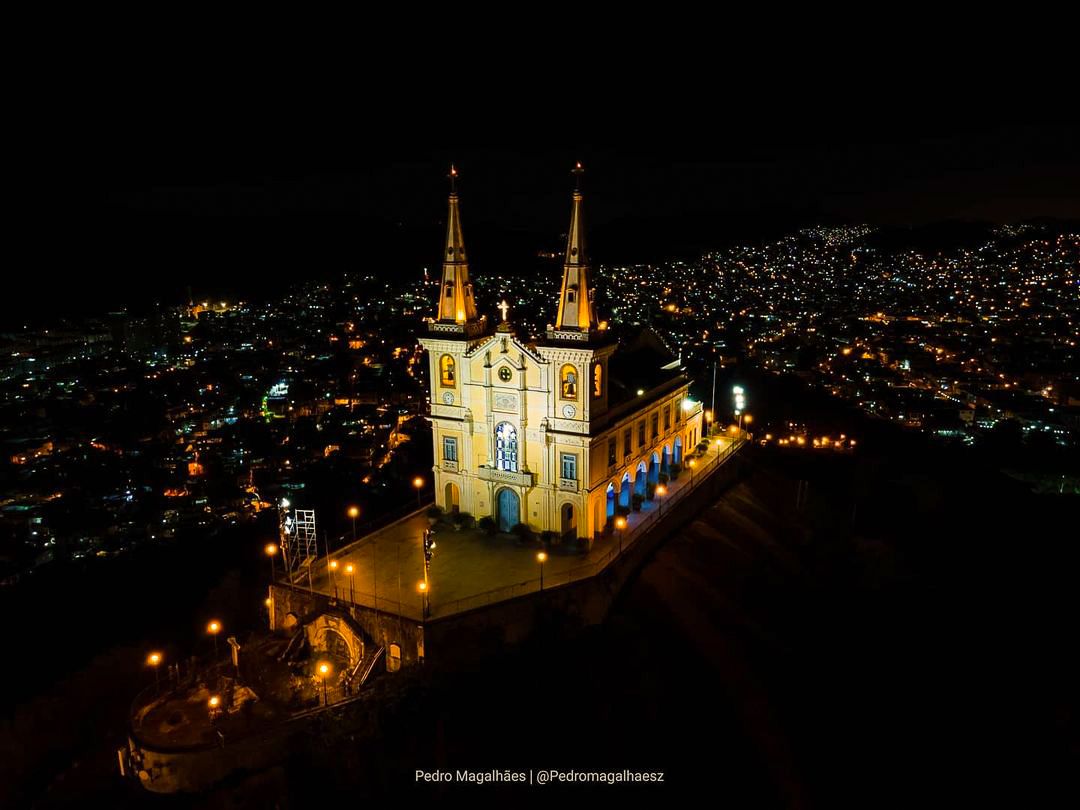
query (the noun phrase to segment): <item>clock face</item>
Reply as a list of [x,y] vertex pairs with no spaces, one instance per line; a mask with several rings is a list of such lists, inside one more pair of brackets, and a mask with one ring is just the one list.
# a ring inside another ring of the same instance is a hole
[[454,402],[454,394],[450,392],[445,392],[442,397],[444,403],[451,406]]
[[574,417],[576,413],[576,408],[572,405],[567,404],[563,408],[563,413],[564,417],[569,419]]
[[498,372],[498,377],[502,382],[506,383],[510,382],[513,376],[512,370],[506,366],[501,366]]

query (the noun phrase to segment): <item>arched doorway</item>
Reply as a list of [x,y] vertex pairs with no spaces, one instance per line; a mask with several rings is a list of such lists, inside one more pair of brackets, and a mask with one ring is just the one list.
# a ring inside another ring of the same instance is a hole
[[660,469],[660,458],[658,454],[654,452],[651,457],[648,472],[648,483],[654,487],[658,484]]
[[613,521],[615,513],[617,493],[614,482],[610,482],[606,491],[606,501],[605,522]]
[[641,462],[638,466],[636,473],[634,485],[634,494],[644,498],[647,490],[647,469],[645,463]]
[[445,488],[445,503],[444,510],[448,513],[456,513],[460,511],[459,490],[455,483],[449,482]]
[[671,451],[666,445],[662,450],[661,458],[660,473],[669,474],[670,470]]
[[561,508],[561,534],[564,539],[573,539],[577,537],[576,512],[572,503],[564,503]]
[[682,464],[682,441],[681,436],[676,438],[674,443],[673,460],[674,464]]
[[516,525],[521,522],[520,517],[520,500],[516,492],[509,488],[505,488],[499,491],[497,498],[497,523],[500,531],[509,532]]
[[326,655],[335,660],[339,668],[348,665],[350,661],[350,648],[344,637],[340,633],[333,629],[327,629],[324,636],[325,651]]
[[629,473],[625,473],[620,483],[620,488],[618,496],[618,504],[620,507],[629,508],[631,500],[631,485]]

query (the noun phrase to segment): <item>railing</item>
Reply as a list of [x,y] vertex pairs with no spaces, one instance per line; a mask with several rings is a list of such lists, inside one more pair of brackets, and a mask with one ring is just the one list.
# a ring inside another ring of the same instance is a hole
[[540,591],[542,582],[544,589],[561,586],[599,574],[616,558],[627,552],[644,533],[662,519],[669,505],[677,504],[695,490],[702,480],[720,467],[744,445],[746,439],[741,435],[722,452],[708,452],[693,459],[701,465],[700,469],[685,467],[682,475],[691,475],[687,486],[679,486],[677,490],[659,499],[656,510],[648,513],[623,530],[613,530],[617,540],[603,555],[589,562],[562,572],[544,574],[543,579],[539,577],[448,602],[429,606],[429,618],[439,618],[516,597]]

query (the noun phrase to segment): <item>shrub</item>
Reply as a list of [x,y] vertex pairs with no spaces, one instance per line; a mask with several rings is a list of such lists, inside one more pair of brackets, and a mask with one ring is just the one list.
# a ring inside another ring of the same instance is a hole
[[482,516],[478,522],[478,528],[490,535],[494,535],[497,531],[497,525],[494,519],[490,516]]
[[615,508],[615,512],[616,516],[625,516],[629,515],[631,510],[630,507],[624,506],[617,504]]
[[425,514],[429,518],[437,520],[443,516],[443,509],[436,505],[432,505],[427,509]]
[[669,483],[670,478],[668,473],[661,472],[658,477],[658,483],[665,484]]
[[541,533],[541,539],[544,544],[548,546],[553,545],[557,545],[561,539],[560,535],[556,532],[551,530],[546,530]]
[[531,528],[526,523],[519,523],[512,527],[511,532],[518,537],[520,541],[528,543],[535,540],[535,535]]
[[644,496],[638,493],[634,493],[631,498],[631,505],[634,512],[640,511],[642,504],[644,500]]
[[472,529],[476,524],[476,520],[470,513],[464,512],[459,512],[454,516],[453,523],[456,528]]

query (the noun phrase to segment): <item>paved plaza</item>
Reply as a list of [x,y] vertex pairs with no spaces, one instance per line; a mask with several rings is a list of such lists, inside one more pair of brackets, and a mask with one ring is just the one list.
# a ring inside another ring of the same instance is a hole
[[[540,589],[539,543],[524,544],[516,536],[502,533],[491,535],[477,528],[456,530],[441,522],[434,525],[436,547],[428,576],[429,616],[435,618],[492,601]],[[422,536],[431,524],[423,509],[334,552],[329,559],[337,566],[332,570],[326,558],[320,558],[312,568],[311,585],[315,590],[357,603],[413,618],[420,618],[424,597],[418,585],[424,581]],[[629,546],[639,530],[663,517],[659,513],[675,505],[687,491],[729,459],[733,450],[730,440],[724,440],[718,454],[715,450],[698,459],[693,478],[687,468],[677,481],[669,482],[667,496],[643,504],[640,512],[631,512],[621,538],[616,530],[580,549],[575,541],[548,548],[543,568],[545,588],[596,574],[620,548]],[[309,584],[306,576],[295,584],[305,587]],[[351,564],[353,574],[346,573]]]

